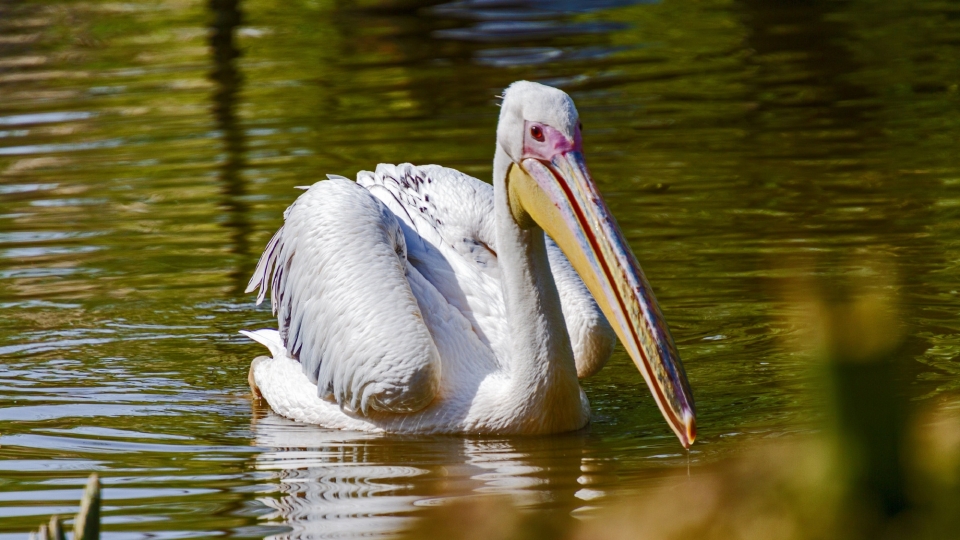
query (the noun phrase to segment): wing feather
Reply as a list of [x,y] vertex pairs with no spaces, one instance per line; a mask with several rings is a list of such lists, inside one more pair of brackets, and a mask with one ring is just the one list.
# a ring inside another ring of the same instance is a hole
[[440,382],[440,357],[406,277],[407,265],[403,233],[393,213],[362,187],[346,179],[336,178],[315,183],[285,211],[285,223],[267,245],[248,287],[248,292],[260,287],[259,301],[269,286],[273,311],[277,315],[281,338],[290,354],[299,359],[306,375],[317,384],[320,397],[338,402],[342,407],[365,414],[377,411],[401,413],[420,410],[435,398]]

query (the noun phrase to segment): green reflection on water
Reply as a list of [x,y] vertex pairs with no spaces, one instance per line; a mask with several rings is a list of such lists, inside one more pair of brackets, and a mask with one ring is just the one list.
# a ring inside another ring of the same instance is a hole
[[936,1],[875,3],[611,2],[609,9],[531,13],[531,8],[498,11],[398,2],[156,1],[129,4],[66,1],[5,3],[0,8],[0,321],[0,495],[0,534],[28,531],[50,512],[69,513],[90,470],[105,477],[106,530],[139,536],[262,536],[290,528],[297,534],[391,533],[436,500],[479,492],[507,492],[527,507],[564,516],[643,488],[648,479],[687,462],[623,353],[587,385],[595,420],[586,433],[546,438],[506,439],[357,437],[293,425],[248,404],[245,371],[257,348],[235,335],[238,329],[272,325],[271,316],[238,291],[299,185],[389,162],[440,163],[489,179],[497,110],[493,97],[510,81],[525,78],[559,84],[573,95],[583,118],[589,164],[661,300],[696,393],[702,432],[690,458],[693,467],[737,452],[743,441],[809,430],[817,410],[793,306],[780,293],[797,278],[869,274],[880,259],[898,276],[888,287],[901,297],[917,397],[957,395],[960,175],[960,50],[957,6]]

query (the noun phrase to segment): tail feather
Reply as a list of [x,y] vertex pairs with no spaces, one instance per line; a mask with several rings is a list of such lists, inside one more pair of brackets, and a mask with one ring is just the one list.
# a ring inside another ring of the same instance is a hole
[[275,358],[279,358],[287,356],[287,352],[279,333],[277,330],[269,329],[262,329],[254,331],[241,330],[238,332],[253,340],[267,347],[271,354]]

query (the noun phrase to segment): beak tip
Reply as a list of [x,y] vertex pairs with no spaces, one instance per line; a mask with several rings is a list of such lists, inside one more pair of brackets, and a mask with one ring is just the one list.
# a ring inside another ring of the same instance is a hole
[[690,411],[686,411],[684,415],[683,421],[685,428],[684,436],[682,442],[685,448],[689,448],[695,440],[697,435],[696,420],[694,415]]

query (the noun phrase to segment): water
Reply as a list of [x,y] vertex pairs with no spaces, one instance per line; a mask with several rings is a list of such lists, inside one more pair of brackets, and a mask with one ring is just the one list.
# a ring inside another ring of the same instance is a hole
[[[898,299],[915,399],[926,404],[960,393],[960,272],[960,6],[941,1],[768,3],[753,0],[689,2],[460,2],[431,7],[411,1],[299,2],[155,0],[123,3],[61,1],[9,1],[0,6],[0,495],[0,538],[20,538],[52,513],[73,514],[86,476],[96,470],[104,479],[106,538],[390,536],[414,523],[425,507],[476,494],[505,493],[523,509],[567,520],[582,518],[666,474],[680,476],[736,452],[748,442],[816,429],[818,389],[811,373],[795,291],[797,283],[853,276]],[[678,343],[698,403],[700,434],[688,461],[622,350],[587,386],[595,418],[584,432],[553,437],[503,438],[371,436],[334,432],[287,422],[252,402],[245,381],[250,359],[262,351],[236,334],[239,329],[272,326],[271,314],[241,292],[257,258],[300,186],[334,173],[350,176],[379,162],[441,163],[489,180],[497,110],[494,94],[521,77],[559,85],[574,95],[585,125],[586,154],[595,176],[651,281]]]

